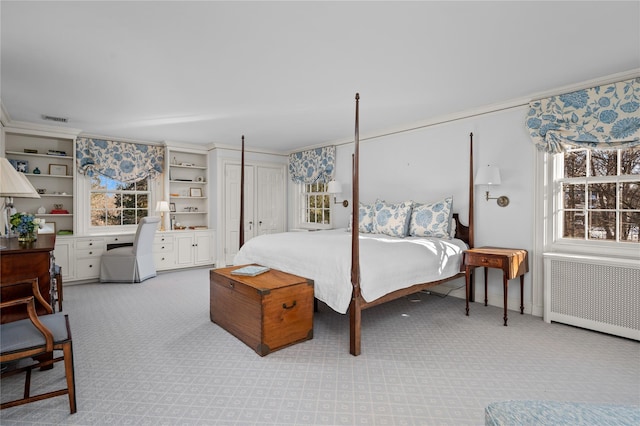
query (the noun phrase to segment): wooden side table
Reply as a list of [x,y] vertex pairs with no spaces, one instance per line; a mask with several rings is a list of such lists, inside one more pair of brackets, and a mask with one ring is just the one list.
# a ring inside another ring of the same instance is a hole
[[508,281],[516,277],[520,277],[520,310],[522,315],[524,311],[523,298],[524,274],[528,272],[528,254],[526,250],[522,249],[501,248],[495,247],[480,247],[471,249],[464,251],[464,258],[463,262],[465,267],[466,285],[466,315],[469,316],[470,280],[470,275],[473,268],[478,267],[484,267],[484,284],[485,296],[484,303],[487,307],[487,272],[488,268],[495,268],[503,270],[504,321],[504,326],[507,326]]

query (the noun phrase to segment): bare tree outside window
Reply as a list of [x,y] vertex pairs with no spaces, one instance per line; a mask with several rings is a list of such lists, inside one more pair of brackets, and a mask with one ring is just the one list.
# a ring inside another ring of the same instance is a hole
[[562,178],[558,179],[562,196],[559,211],[562,222],[562,237],[572,239],[611,241],[625,243],[639,243],[640,217],[640,147],[623,149],[597,150],[576,149],[564,153]]
[[91,226],[96,227],[131,225],[137,225],[143,217],[148,216],[150,192],[148,179],[133,183],[122,182],[102,176],[93,176],[91,180],[90,207]]
[[328,228],[331,224],[331,196],[327,192],[328,184],[320,183],[302,184],[301,211],[301,215],[300,219],[301,225],[320,228]]

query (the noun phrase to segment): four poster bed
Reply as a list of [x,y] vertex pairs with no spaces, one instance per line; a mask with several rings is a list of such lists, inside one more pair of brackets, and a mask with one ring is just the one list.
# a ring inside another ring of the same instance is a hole
[[[353,168],[352,221],[349,233],[342,229],[308,232],[287,232],[256,237],[244,244],[243,221],[240,222],[240,249],[234,260],[235,265],[255,263],[314,280],[315,297],[339,313],[349,312],[350,322],[350,353],[355,356],[361,353],[361,315],[363,310],[465,276],[461,270],[463,251],[474,245],[473,197],[473,134],[470,135],[469,160],[469,209],[468,226],[463,225],[456,214],[451,211],[446,228],[446,234],[414,232],[415,212],[425,206],[420,204],[405,206],[395,205],[396,213],[404,208],[407,227],[411,226],[412,233],[395,236],[393,232],[378,233],[362,231],[363,227],[359,194],[359,95],[356,93],[355,144],[353,158]],[[242,171],[244,171],[244,136],[242,142]],[[447,206],[446,202],[441,206],[436,206],[429,215]],[[378,200],[372,210],[386,207]],[[240,201],[245,196],[242,183]],[[241,217],[243,217],[243,202],[241,201]],[[241,182],[245,179],[241,171]]]

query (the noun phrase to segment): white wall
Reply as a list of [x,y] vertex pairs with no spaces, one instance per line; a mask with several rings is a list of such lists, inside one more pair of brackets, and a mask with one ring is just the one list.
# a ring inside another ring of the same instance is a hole
[[[469,133],[474,133],[474,176],[479,166],[490,164],[500,167],[503,184],[491,190],[491,197],[507,195],[511,203],[504,208],[498,206],[495,200],[484,200],[485,187],[475,187],[475,246],[495,246],[527,249],[530,254],[530,269],[532,269],[534,188],[533,167],[536,150],[524,127],[525,107],[516,107],[499,112],[490,113],[401,133],[360,141],[360,202],[370,203],[378,197],[391,202],[409,200],[424,202],[434,201],[449,195],[454,196],[454,211],[459,212],[464,223],[468,217]],[[338,146],[336,162],[336,179],[342,183],[344,193],[337,198],[351,200],[351,158],[353,151],[353,143]],[[502,307],[502,272],[495,269],[489,269],[489,304]],[[533,307],[532,284],[536,271],[531,271],[525,278],[524,300],[525,312],[541,312],[541,307]],[[333,212],[337,227],[345,227],[352,209],[336,205]],[[518,309],[520,295],[518,279],[510,282],[509,309]],[[475,300],[483,300],[483,271],[481,267],[477,271]],[[366,117],[360,117],[360,135],[366,134]],[[465,297],[461,288],[451,293],[459,297]],[[465,281],[453,282],[449,287],[459,287]]]

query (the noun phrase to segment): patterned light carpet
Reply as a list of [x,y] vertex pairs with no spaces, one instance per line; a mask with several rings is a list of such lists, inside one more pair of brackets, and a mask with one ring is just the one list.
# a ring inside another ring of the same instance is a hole
[[[0,411],[1,425],[77,424],[82,425],[263,425],[483,425],[485,406],[494,401],[527,399],[640,405],[640,343],[559,324],[546,324],[539,318],[510,312],[509,327],[502,326],[502,308],[472,304],[469,318],[464,315],[464,299],[422,294],[418,303],[405,298],[363,312],[362,356],[354,357],[348,353],[348,317],[334,312],[322,305],[314,320],[314,338],[263,357],[209,320],[209,291],[208,268],[162,274],[141,284],[88,284],[65,287],[64,311],[70,316],[74,342],[78,412],[70,416],[66,395]],[[60,365],[50,372],[34,372],[33,391],[60,384],[64,376]],[[1,391],[3,401],[21,393],[22,377],[3,379]]]

